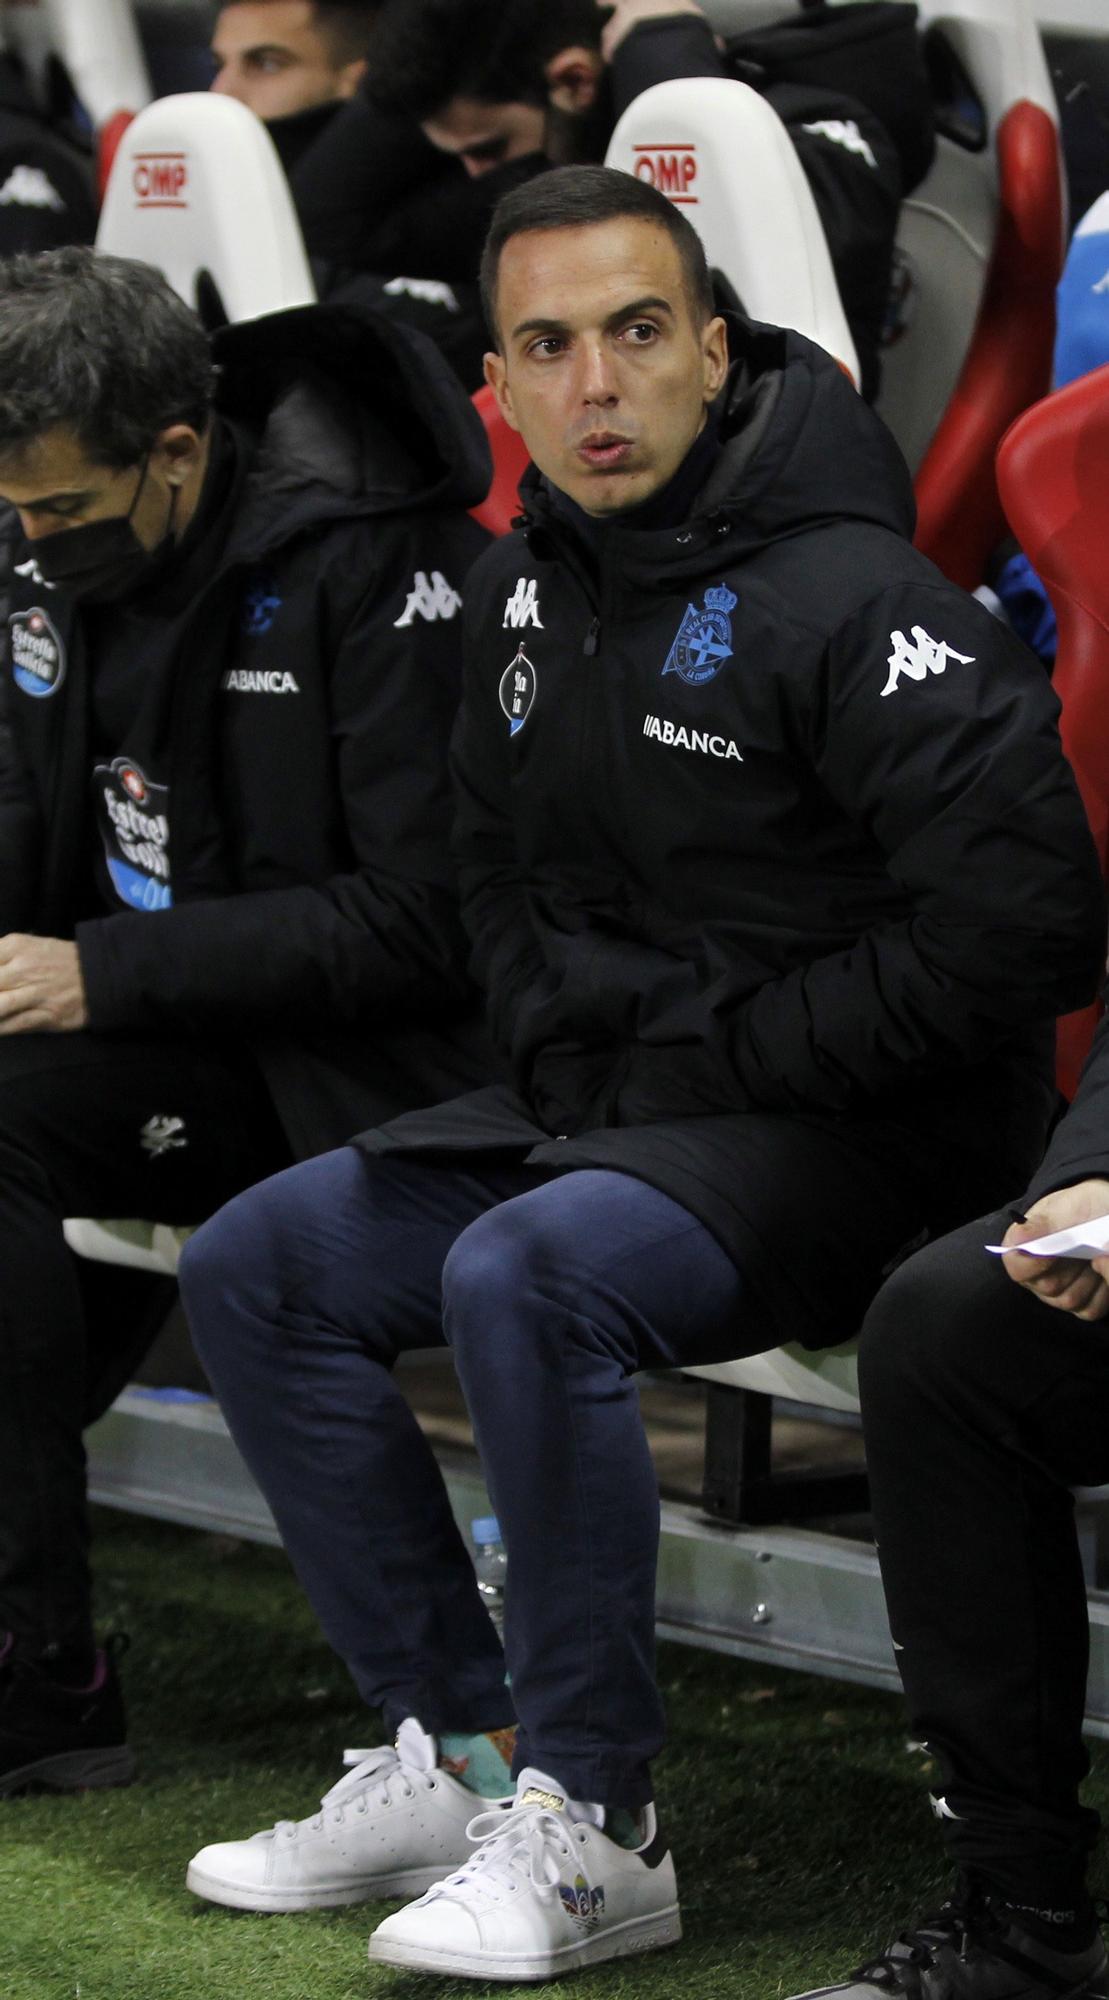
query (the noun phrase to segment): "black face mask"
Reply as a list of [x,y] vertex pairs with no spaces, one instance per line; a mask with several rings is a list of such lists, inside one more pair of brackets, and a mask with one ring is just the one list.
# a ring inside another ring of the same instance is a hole
[[169,564],[174,548],[173,524],[179,487],[173,486],[164,536],[154,550],[145,549],[132,527],[132,518],[145,482],[150,454],[144,460],[139,484],[127,514],[94,521],[75,528],[60,530],[32,542],[32,553],[42,579],[83,603],[102,604],[119,601],[157,580]]

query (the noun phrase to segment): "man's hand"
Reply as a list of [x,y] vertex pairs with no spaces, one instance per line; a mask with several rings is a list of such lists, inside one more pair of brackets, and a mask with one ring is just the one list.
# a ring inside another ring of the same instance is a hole
[[602,33],[601,46],[604,61],[610,62],[618,48],[636,26],[649,19],[686,14],[704,18],[703,9],[697,0],[615,0],[615,4],[604,9],[610,15]]
[[77,944],[70,941],[13,933],[0,937],[0,1034],[76,1031],[85,1027],[89,1018]]
[[[1071,1313],[1082,1320],[1095,1321],[1109,1315],[1109,1257],[1099,1257],[1091,1262],[1068,1258],[1042,1258],[1011,1254],[1002,1260],[1009,1277],[1031,1291],[1046,1304]],[[1043,1197],[1028,1210],[1026,1221],[1013,1223],[1002,1240],[1008,1246],[1109,1214],[1109,1180],[1090,1179]]]

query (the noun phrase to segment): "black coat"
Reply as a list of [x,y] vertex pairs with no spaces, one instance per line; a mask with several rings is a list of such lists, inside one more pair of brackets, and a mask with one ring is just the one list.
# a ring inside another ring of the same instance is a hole
[[605,1166],[641,1176],[696,1214],[752,1277],[768,1311],[811,1342],[844,1337],[886,1264],[915,1233],[943,1228],[1009,1193],[1038,1156],[1052,1109],[1051,1020],[1093,992],[1104,947],[1104,903],[1096,856],[1056,730],[1057,702],[1037,661],[913,548],[910,479],[888,435],[824,354],[799,336],[754,326],[725,393],[724,449],[685,527],[650,531],[610,527],[597,580],[540,481],[531,489],[528,529],[494,545],[469,579],[465,695],[455,747],[464,914],[495,1037],[511,1061],[515,1085],[402,1120],[362,1141],[368,1149],[513,1150],[542,1168]]
[[[174,660],[169,760],[173,908],[86,917],[91,858],[89,688],[96,671],[80,607],[37,580],[32,553],[10,515],[0,611],[0,928],[78,937],[92,1031],[241,1038],[258,1056],[295,1152],[303,1155],[337,1142],[366,1120],[464,1088],[488,1074],[469,986],[448,842],[450,804],[445,752],[458,697],[460,622],[436,572],[454,594],[487,538],[462,511],[486,490],[489,461],[479,419],[429,342],[342,310],[311,307],[230,328],[216,338],[222,406],[258,439],[222,559],[183,619],[166,626]],[[47,632],[49,684],[16,673],[11,636]],[[245,615],[261,589],[266,617]]]
[[92,242],[96,226],[96,209],[90,163],[52,130],[37,111],[11,61],[0,56],[0,256],[41,252],[66,244]]

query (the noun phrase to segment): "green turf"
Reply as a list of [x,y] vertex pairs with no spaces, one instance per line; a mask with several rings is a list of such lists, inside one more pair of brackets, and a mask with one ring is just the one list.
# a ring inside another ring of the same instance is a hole
[[[97,1524],[101,1622],[134,1635],[125,1670],[142,1781],[131,1790],[0,1803],[0,1995],[3,2000],[367,2000],[439,2000],[535,1990],[418,1978],[368,1967],[364,1939],[387,1906],[280,1918],[233,1914],[200,1904],[183,1889],[184,1866],[195,1847],[310,1811],[348,1744],[373,1743],[378,1733],[318,1636],[282,1555],[101,1512]],[[657,1769],[660,1808],[673,1835],[687,1939],[677,1949],[579,1977],[565,1989],[622,2000],[777,2000],[849,1968],[931,1899],[944,1876],[926,1797],[928,1768],[906,1749],[900,1703],[893,1697],[669,1646],[660,1661],[673,1738]],[[1109,1752],[1097,1745],[1089,1798],[1106,1810]]]

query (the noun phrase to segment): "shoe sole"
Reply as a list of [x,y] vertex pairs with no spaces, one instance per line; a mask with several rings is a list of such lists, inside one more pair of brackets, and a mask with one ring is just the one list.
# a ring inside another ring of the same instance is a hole
[[666,1909],[614,1926],[596,1937],[564,1946],[554,1952],[524,1957],[496,1956],[480,1952],[466,1953],[431,1949],[370,1936],[368,1951],[370,1961],[404,1969],[497,1982],[536,1982],[557,1978],[611,1959],[667,1947],[681,1940],[682,1928],[677,1904]]
[[40,1759],[0,1774],[0,1798],[35,1788],[56,1792],[66,1792],[128,1786],[135,1780],[137,1767],[133,1752],[124,1745],[101,1750],[64,1753]]
[[311,1909],[339,1908],[366,1902],[421,1895],[466,1861],[464,1857],[452,1861],[445,1859],[437,1865],[363,1879],[354,1884],[317,1884],[301,1890],[245,1886],[216,1878],[190,1864],[186,1874],[186,1886],[194,1895],[224,1907],[263,1913],[290,1913]]

